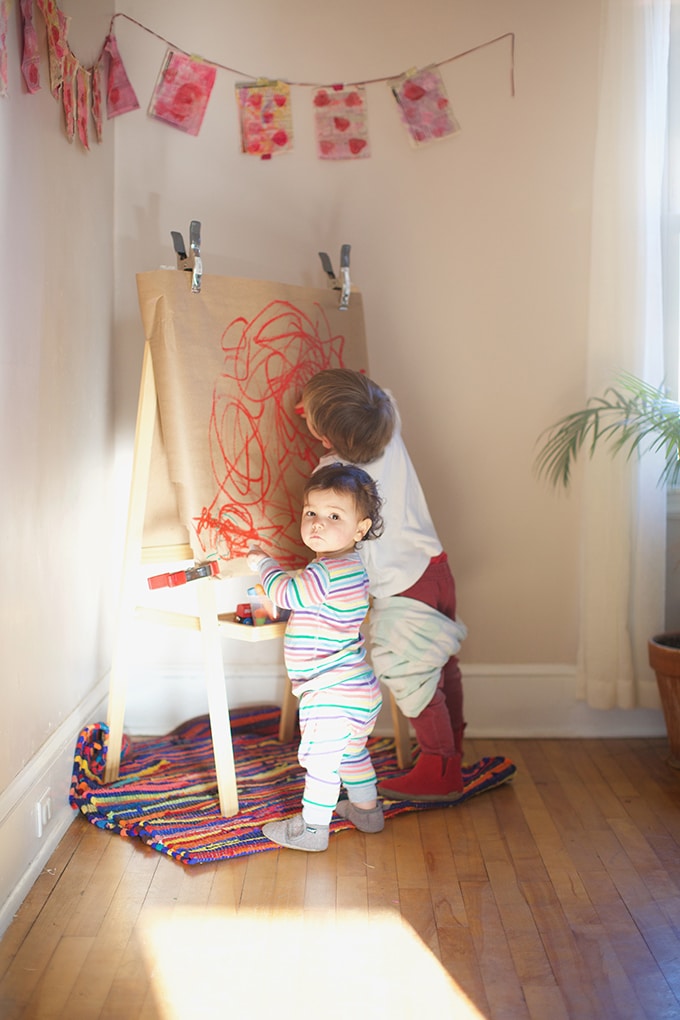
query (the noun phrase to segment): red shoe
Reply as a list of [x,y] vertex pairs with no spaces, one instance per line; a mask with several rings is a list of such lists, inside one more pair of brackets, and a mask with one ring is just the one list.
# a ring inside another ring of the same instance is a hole
[[378,786],[378,793],[383,797],[390,800],[410,800],[418,802],[449,802],[457,800],[463,792],[464,786],[461,771],[461,756],[457,754],[448,758],[421,752],[413,769],[404,776],[389,779]]

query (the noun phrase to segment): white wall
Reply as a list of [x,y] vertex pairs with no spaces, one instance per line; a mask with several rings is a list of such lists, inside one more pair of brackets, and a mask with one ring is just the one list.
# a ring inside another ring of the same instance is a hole
[[[352,279],[364,294],[371,374],[398,397],[408,441],[457,580],[461,614],[470,630],[463,654],[469,733],[506,735],[664,732],[660,712],[596,713],[574,699],[579,491],[560,497],[532,477],[534,442],[547,423],[583,399],[591,179],[600,7],[594,0],[488,0],[482,5],[453,0],[348,0],[338,7],[309,0],[254,0],[249,4],[128,0],[120,9],[183,49],[255,76],[328,84],[385,77],[447,58],[509,31],[516,34],[516,96],[512,98],[507,40],[441,67],[462,133],[420,152],[410,148],[385,83],[368,85],[372,157],[355,163],[321,163],[315,157],[310,90],[293,88],[295,150],[266,163],[241,155],[233,86],[242,76],[220,70],[200,136],[195,139],[149,118],[146,112],[166,44],[122,17],[115,22],[119,46],[142,109],[104,124],[105,142],[87,154],[64,138],[59,107],[45,86],[37,96],[26,95],[20,78],[17,4],[9,37],[10,97],[0,100],[0,190],[6,266],[0,285],[0,377],[5,567],[0,581],[4,717],[0,759],[0,929],[70,815],[66,803],[72,745],[82,723],[103,717],[143,344],[134,275],[174,261],[169,231],[202,220],[204,271],[324,286],[318,250],[337,256],[342,243],[352,244]],[[162,731],[205,708],[199,650],[185,632],[147,629],[140,636],[139,670],[131,685],[125,725],[129,732]],[[232,703],[278,699],[283,681],[279,646],[224,642]],[[74,48],[85,62],[98,52],[108,29],[111,3],[63,0]],[[56,819],[40,842],[33,835],[32,805],[47,784],[54,790]],[[226,583],[220,595],[232,609],[247,582]]]
[[[583,398],[591,182],[600,9],[592,0],[556,5],[527,0],[479,5],[441,0],[380,4],[349,0],[341,11],[308,0],[240,6],[198,1],[188,10],[151,0],[127,3],[125,11],[179,47],[245,73],[219,72],[200,135],[195,139],[149,118],[145,113],[166,48],[165,43],[121,18],[116,24],[120,47],[142,108],[117,123],[116,205],[118,422],[132,435],[142,343],[133,272],[174,263],[170,231],[202,220],[204,271],[324,286],[318,251],[327,250],[336,261],[342,243],[352,243],[352,280],[363,291],[371,374],[398,396],[405,433],[457,580],[460,613],[470,629],[463,653],[470,732],[507,725],[493,707],[499,684],[528,703],[517,676],[541,676],[551,694],[542,726],[562,725],[575,713],[583,726],[583,707],[575,703],[571,678],[556,691],[547,677],[573,677],[576,643],[578,491],[560,496],[532,477],[533,446],[543,427]],[[410,147],[385,82],[367,86],[372,158],[351,163],[326,163],[315,158],[311,89],[292,87],[295,151],[265,162],[241,154],[234,84],[245,76],[325,83],[381,78],[446,58],[510,32],[516,35],[516,97],[510,94],[510,41],[500,42],[440,67],[462,131],[454,138],[416,152]],[[185,645],[164,631],[145,639],[145,662],[127,704],[130,732],[180,721],[187,709]],[[279,667],[280,650],[225,642],[225,657],[234,672],[232,698],[248,697],[263,660]],[[660,726],[658,713],[635,715],[626,724]],[[203,704],[199,663],[190,703],[199,711]],[[615,722],[613,716],[585,712],[595,728]],[[223,594],[232,609],[238,592]]]
[[[4,266],[0,281],[0,460],[2,479],[0,514],[3,556],[0,584],[2,688],[2,738],[0,742],[0,909],[6,910],[19,899],[72,815],[66,797],[78,729],[101,710],[111,652],[112,574],[110,502],[113,420],[111,360],[113,356],[113,130],[107,123],[105,143],[85,152],[78,141],[67,143],[60,106],[49,93],[46,58],[41,62],[42,90],[33,96],[26,92],[20,72],[18,3],[13,9],[8,34],[9,96],[0,100],[0,199]],[[107,32],[112,4],[68,0],[63,9],[73,15],[71,45],[84,65],[96,56]],[[34,802],[50,787],[54,814],[40,841],[35,834]],[[45,38],[39,14],[35,14],[42,44]]]

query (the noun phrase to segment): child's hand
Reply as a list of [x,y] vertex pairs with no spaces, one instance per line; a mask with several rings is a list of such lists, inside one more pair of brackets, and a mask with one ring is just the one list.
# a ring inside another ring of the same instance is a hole
[[247,556],[248,564],[251,570],[257,571],[259,562],[266,554],[264,552],[261,547],[255,544],[251,544]]

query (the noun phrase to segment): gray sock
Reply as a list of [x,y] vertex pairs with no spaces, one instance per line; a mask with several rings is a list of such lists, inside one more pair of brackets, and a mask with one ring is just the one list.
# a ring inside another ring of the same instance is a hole
[[335,809],[337,815],[350,821],[358,830],[368,833],[376,833],[384,830],[384,817],[382,805],[379,801],[375,808],[369,809],[360,808],[348,800],[343,799],[338,802]]

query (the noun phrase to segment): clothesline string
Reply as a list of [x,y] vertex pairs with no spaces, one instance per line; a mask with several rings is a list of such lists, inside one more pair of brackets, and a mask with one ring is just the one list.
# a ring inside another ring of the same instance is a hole
[[[515,32],[507,32],[436,63],[434,66],[441,67],[506,39],[510,39],[511,62],[510,75],[511,96],[515,96],[514,63],[515,39]],[[111,19],[109,33],[113,34],[114,21],[118,18],[123,18],[159,40],[175,51],[196,59],[197,55],[183,49],[137,20],[123,12],[115,12]],[[261,79],[262,75],[253,75],[218,62],[201,57],[203,61],[217,68],[253,81]],[[361,86],[387,82],[399,75],[390,75],[376,78],[350,82],[342,84],[353,86]],[[290,86],[318,88],[329,84],[320,82],[287,81]]]

